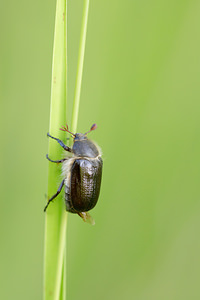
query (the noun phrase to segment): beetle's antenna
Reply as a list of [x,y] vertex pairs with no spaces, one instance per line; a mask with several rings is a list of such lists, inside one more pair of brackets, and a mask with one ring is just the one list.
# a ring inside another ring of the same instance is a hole
[[68,130],[68,125],[66,123],[66,126],[62,126],[62,128],[60,128],[60,130],[65,131],[69,133],[75,137],[75,134],[74,134]]
[[85,133],[86,136],[89,132],[90,132],[96,129],[97,127],[97,125],[95,124],[93,124],[88,132]]

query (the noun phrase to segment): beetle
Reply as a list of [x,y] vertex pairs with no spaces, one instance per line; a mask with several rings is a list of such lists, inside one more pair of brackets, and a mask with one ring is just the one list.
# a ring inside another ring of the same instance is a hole
[[62,174],[64,178],[61,183],[57,191],[48,201],[44,209],[45,212],[49,204],[59,195],[64,185],[65,189],[65,201],[66,211],[78,214],[85,221],[94,224],[94,221],[87,211],[91,210],[96,204],[99,196],[100,190],[103,163],[99,146],[87,138],[87,134],[97,128],[96,124],[92,125],[89,131],[83,134],[79,133],[74,134],[68,130],[68,124],[59,129],[69,133],[73,136],[73,144],[72,148],[67,146],[59,139],[54,137],[47,133],[47,136],[57,141],[65,151],[72,153],[71,157],[66,157],[60,160],[51,160],[47,153],[46,157],[49,161],[55,163],[62,163]]

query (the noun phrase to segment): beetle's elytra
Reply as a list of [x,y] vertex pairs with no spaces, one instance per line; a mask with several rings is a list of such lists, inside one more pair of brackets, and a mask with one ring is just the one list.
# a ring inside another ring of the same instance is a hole
[[93,223],[93,219],[91,217],[87,212],[93,208],[96,204],[99,196],[101,182],[103,162],[101,156],[101,152],[98,146],[92,141],[87,138],[87,134],[91,131],[97,128],[96,124],[93,124],[90,130],[84,134],[80,133],[72,134],[68,129],[68,125],[62,127],[60,130],[68,132],[73,136],[73,145],[71,149],[67,146],[60,140],[52,136],[48,132],[47,136],[55,140],[62,146],[64,150],[72,153],[72,157],[67,157],[63,159],[59,160],[51,160],[48,156],[46,156],[49,161],[56,163],[62,163],[62,172],[64,178],[59,187],[56,193],[48,200],[47,204],[44,209],[45,212],[50,203],[61,191],[63,186],[65,186],[65,198],[66,210],[72,213],[76,213],[83,218],[83,220],[88,222]]

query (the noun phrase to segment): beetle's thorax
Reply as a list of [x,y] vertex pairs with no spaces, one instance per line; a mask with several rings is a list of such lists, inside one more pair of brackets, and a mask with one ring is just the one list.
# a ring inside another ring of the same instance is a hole
[[86,135],[81,133],[77,133],[74,138],[74,142],[73,147],[72,149],[75,156],[82,157],[87,157],[94,158],[98,156],[99,155],[99,151],[96,145],[92,141],[88,139]]

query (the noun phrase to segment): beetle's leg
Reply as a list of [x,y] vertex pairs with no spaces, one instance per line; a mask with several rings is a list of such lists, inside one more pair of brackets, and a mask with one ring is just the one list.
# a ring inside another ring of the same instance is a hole
[[46,154],[46,158],[51,162],[57,163],[61,163],[65,161],[66,159],[66,158],[59,160],[51,160],[48,156],[48,154]]
[[92,225],[95,225],[95,221],[92,217],[88,212],[78,212],[80,213],[76,213],[83,219],[83,221]]
[[44,209],[44,213],[45,212],[48,206],[52,200],[56,198],[61,191],[64,184],[64,180],[63,180],[60,185],[57,191],[48,201]]
[[47,136],[51,138],[56,140],[60,145],[62,148],[63,146],[63,149],[69,152],[72,152],[72,149],[65,145],[61,140],[56,138],[52,136],[48,133],[47,132]]

